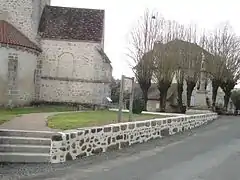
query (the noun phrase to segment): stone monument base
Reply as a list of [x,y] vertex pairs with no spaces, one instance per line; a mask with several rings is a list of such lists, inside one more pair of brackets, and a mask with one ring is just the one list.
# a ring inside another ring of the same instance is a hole
[[195,104],[195,108],[203,110],[207,110],[209,109],[206,98],[207,98],[207,93],[208,95],[207,91],[204,91],[198,90],[195,95],[195,100],[196,98]]

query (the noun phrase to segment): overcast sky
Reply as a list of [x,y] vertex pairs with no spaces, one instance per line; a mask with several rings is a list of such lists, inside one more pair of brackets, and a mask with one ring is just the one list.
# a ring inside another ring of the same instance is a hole
[[153,9],[158,12],[166,18],[171,20],[175,20],[183,24],[193,23],[202,28],[211,29],[213,28],[221,22],[229,21],[236,33],[240,35],[240,23],[239,19],[240,15],[240,0],[84,0],[86,1],[78,0],[52,0],[52,5],[61,6],[85,8],[91,8],[104,9],[106,17],[105,22],[105,51],[111,60],[113,67],[113,77],[118,78],[123,74],[128,75],[132,75],[126,55],[126,49],[128,45],[127,41],[127,37],[133,26],[133,25],[143,13],[146,8]]

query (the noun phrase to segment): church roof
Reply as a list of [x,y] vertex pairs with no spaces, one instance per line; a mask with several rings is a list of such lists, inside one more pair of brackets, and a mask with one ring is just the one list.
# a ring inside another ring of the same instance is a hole
[[0,43],[3,44],[18,46],[28,48],[34,50],[41,51],[41,49],[34,43],[30,40],[22,33],[14,27],[14,26],[3,20],[0,20]]
[[102,41],[104,30],[104,10],[91,9],[75,8],[63,7],[49,6],[45,6],[41,19],[39,27],[39,32],[42,38],[58,39],[62,39],[64,40],[68,39],[73,40],[77,40],[94,41],[98,42]]

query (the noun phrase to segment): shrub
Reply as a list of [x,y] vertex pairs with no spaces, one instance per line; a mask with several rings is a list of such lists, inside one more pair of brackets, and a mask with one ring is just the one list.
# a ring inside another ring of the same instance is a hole
[[181,108],[180,106],[180,113],[186,114],[184,113],[186,113],[186,109],[187,107],[186,106],[182,106]]
[[[133,114],[141,114],[141,113],[144,109],[144,100],[142,99],[134,99],[133,103],[133,107],[132,110]],[[127,100],[126,105],[126,106],[129,111],[130,100]]]
[[224,108],[220,106],[216,106],[215,111],[218,115],[224,115],[226,113]]

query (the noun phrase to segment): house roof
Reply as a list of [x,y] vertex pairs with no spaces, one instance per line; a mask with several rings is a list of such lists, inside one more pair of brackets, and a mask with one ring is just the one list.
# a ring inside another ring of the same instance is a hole
[[22,33],[14,27],[14,26],[3,20],[0,20],[0,43],[9,45],[13,45],[28,48],[34,50],[41,51],[41,49],[34,43],[30,40]]
[[98,42],[102,41],[104,30],[104,10],[91,9],[75,8],[63,7],[49,6],[45,6],[41,19],[39,27],[39,32],[42,38],[59,39],[81,40],[90,41],[94,41]]

